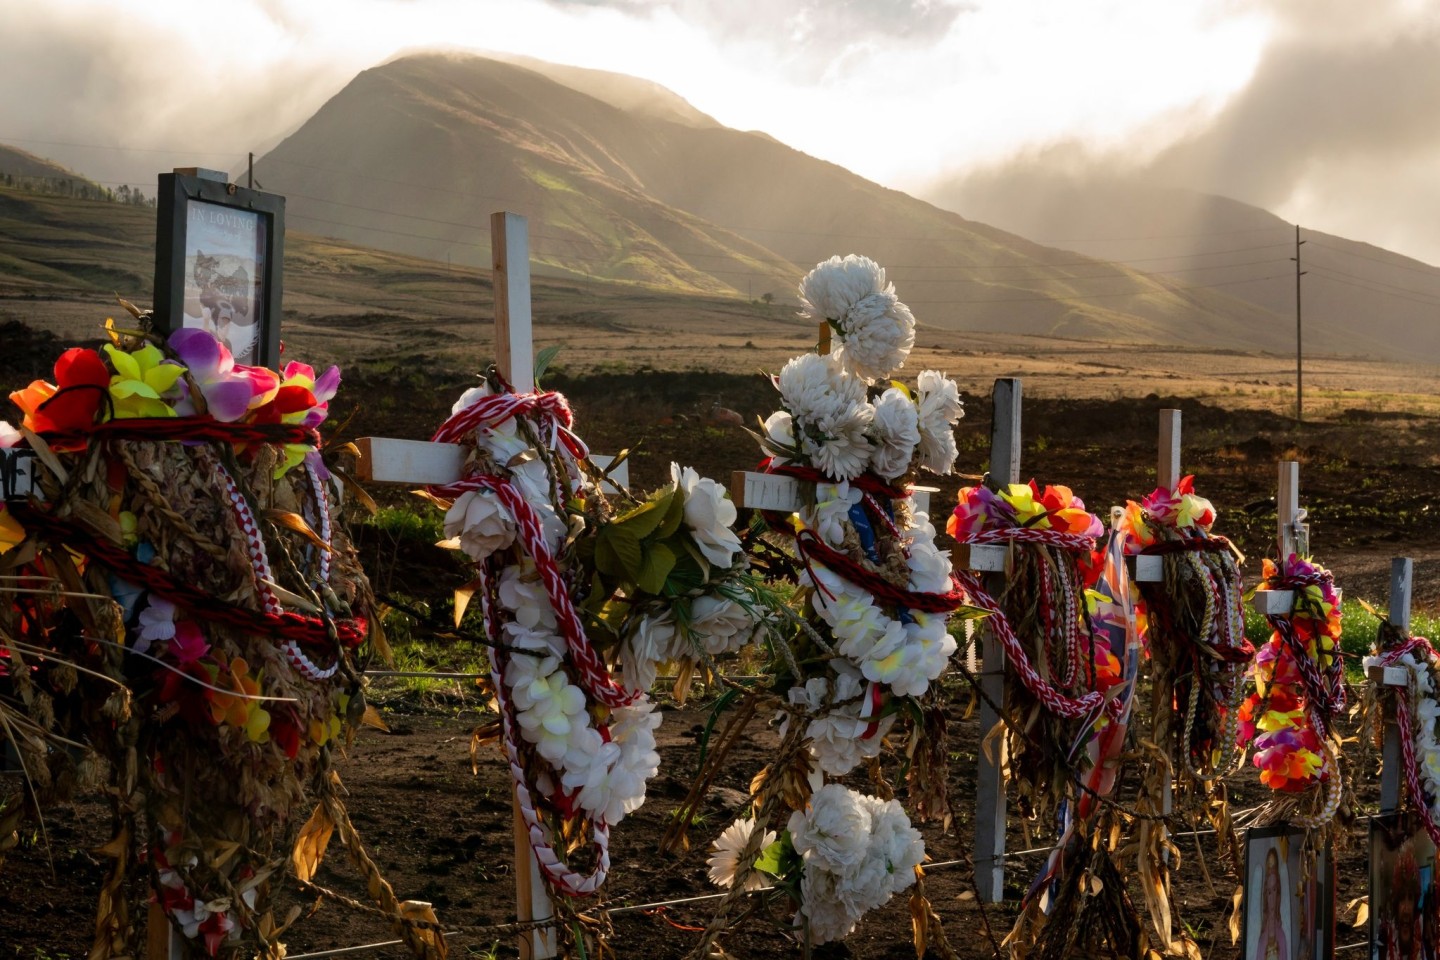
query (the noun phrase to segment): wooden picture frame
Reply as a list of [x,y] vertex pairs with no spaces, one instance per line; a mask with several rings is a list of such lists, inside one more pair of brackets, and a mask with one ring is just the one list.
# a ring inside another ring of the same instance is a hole
[[236,363],[278,367],[281,318],[285,197],[240,187],[209,171],[181,170],[159,176],[153,323],[165,335],[183,327],[202,327],[218,335],[230,348]]
[[1415,816],[1391,812],[1371,819],[1369,841],[1369,926],[1371,949],[1365,956],[1385,960],[1389,957],[1433,956],[1440,938],[1440,890],[1437,886],[1437,856],[1435,847]]
[[1332,850],[1316,851],[1305,846],[1305,832],[1286,823],[1262,827],[1253,827],[1246,831],[1243,881],[1245,897],[1242,913],[1241,957],[1245,960],[1267,960],[1266,937],[1284,937],[1283,955],[1289,960],[1333,960],[1335,943],[1335,881]]

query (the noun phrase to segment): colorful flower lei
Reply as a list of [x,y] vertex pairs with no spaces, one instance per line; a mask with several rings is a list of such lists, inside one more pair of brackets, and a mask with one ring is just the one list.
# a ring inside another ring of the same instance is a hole
[[1241,703],[1245,696],[1245,679],[1255,652],[1244,633],[1243,588],[1238,558],[1227,540],[1211,535],[1217,514],[1211,502],[1195,494],[1192,476],[1184,476],[1172,490],[1160,486],[1138,503],[1129,500],[1119,526],[1127,555],[1161,555],[1169,570],[1163,583],[1140,583],[1143,599],[1136,607],[1146,652],[1157,664],[1154,713],[1158,739],[1167,745],[1175,736],[1168,718],[1179,704],[1185,720],[1173,759],[1198,783],[1211,781],[1243,763],[1244,749],[1237,750]]
[[1263,564],[1264,583],[1268,589],[1294,589],[1295,595],[1293,614],[1269,617],[1274,633],[1256,654],[1254,675],[1257,691],[1246,700],[1241,711],[1241,733],[1247,739],[1253,737],[1255,765],[1261,770],[1261,781],[1274,790],[1300,794],[1319,783],[1329,782],[1330,796],[1317,822],[1328,822],[1340,798],[1339,772],[1328,743],[1330,719],[1345,703],[1340,642],[1341,626],[1341,598],[1328,571],[1309,560],[1292,554],[1281,566],[1268,559]]

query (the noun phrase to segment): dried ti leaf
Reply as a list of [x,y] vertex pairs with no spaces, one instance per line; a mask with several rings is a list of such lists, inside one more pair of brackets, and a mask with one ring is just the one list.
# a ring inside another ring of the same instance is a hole
[[309,882],[315,875],[323,859],[325,851],[334,832],[335,825],[326,808],[326,804],[322,803],[318,805],[310,818],[302,828],[296,841],[291,858],[297,878]]

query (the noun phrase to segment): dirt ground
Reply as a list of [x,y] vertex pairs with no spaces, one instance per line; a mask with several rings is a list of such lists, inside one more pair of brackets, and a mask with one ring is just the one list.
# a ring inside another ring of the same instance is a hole
[[[1025,404],[1024,474],[1070,485],[1095,509],[1145,494],[1154,486],[1156,411],[1174,405],[1184,412],[1186,470],[1221,512],[1218,526],[1247,552],[1252,579],[1276,532],[1273,498],[1277,459],[1301,460],[1301,502],[1310,510],[1313,555],[1333,568],[1346,593],[1385,602],[1389,560],[1400,553],[1416,557],[1417,606],[1440,611],[1440,557],[1433,494],[1440,482],[1440,421],[1426,414],[1340,409],[1321,423],[1301,425],[1258,409],[1226,409],[1194,399],[1153,396],[1136,399],[1034,399]],[[461,685],[417,698],[382,682],[374,692],[393,728],[388,735],[366,729],[340,765],[355,822],[401,897],[429,901],[455,931],[451,956],[513,955],[512,941],[482,929],[514,917],[509,786],[498,753],[487,751],[473,776],[468,753],[470,730],[487,716],[482,700]],[[622,907],[708,894],[704,847],[741,810],[750,777],[764,764],[777,740],[761,721],[731,760],[692,834],[695,845],[683,858],[663,857],[654,846],[695,771],[698,732],[709,717],[704,703],[668,709],[660,735],[663,766],[644,807],[615,830],[613,874],[607,889],[617,957],[684,957],[711,913],[708,901],[623,913]],[[632,448],[632,484],[645,489],[663,480],[673,459],[720,478],[759,459],[752,437],[709,416],[716,402],[751,420],[774,409],[774,390],[757,374],[631,371],[555,377],[546,384],[567,394],[578,412],[577,429],[598,453]],[[108,813],[96,802],[83,800],[50,816],[47,845],[31,834],[0,870],[0,958],[38,959],[85,956],[102,866],[91,850],[106,839]],[[958,818],[949,836],[926,825],[927,852],[939,864],[930,877],[930,895],[961,958],[989,957],[1008,929],[1024,886],[1043,858],[1044,839],[1027,838],[1012,818],[1006,903],[982,910],[969,895],[973,878],[963,861],[971,843],[977,723],[963,718],[969,694],[959,681],[951,683],[950,788]],[[411,363],[349,376],[331,412],[337,440],[366,435],[420,437],[440,423],[466,379]],[[1235,881],[1217,859],[1213,838],[1185,839],[1175,885],[1177,909],[1207,958],[1233,958],[1224,916]],[[446,593],[445,560],[373,537],[362,539],[376,582],[413,595]],[[289,937],[290,955],[391,939],[394,935],[377,919],[327,901]],[[901,958],[914,956],[906,901],[900,898],[868,918],[844,944],[817,949],[816,957]],[[722,942],[733,957],[798,957],[797,945],[762,910]],[[989,399],[969,394],[959,434],[962,471],[983,473],[989,441]],[[1363,820],[1352,830],[1356,842],[1338,855],[1339,907],[1366,892]],[[1357,742],[1354,754],[1363,813],[1375,810],[1375,752]],[[362,888],[334,847],[319,882],[355,896]],[[1236,808],[1259,803],[1265,792],[1248,766],[1231,784]],[[5,381],[23,383],[19,358],[0,362]],[[940,482],[936,513],[942,515],[959,482]],[[1341,924],[1336,942],[1345,946],[1366,938]],[[1121,783],[1121,801],[1133,798],[1134,776]],[[404,952],[389,948],[370,955],[399,958]],[[37,362],[51,344],[36,344]]]

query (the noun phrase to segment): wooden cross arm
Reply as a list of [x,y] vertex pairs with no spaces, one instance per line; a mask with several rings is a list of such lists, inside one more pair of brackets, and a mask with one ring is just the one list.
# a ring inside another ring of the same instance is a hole
[[[354,441],[359,453],[356,469],[356,478],[364,482],[416,485],[438,485],[454,482],[462,477],[466,456],[465,448],[457,444],[375,437],[364,437]],[[629,485],[628,463],[623,463],[609,474],[609,480],[602,489],[609,494]],[[603,471],[614,461],[613,457],[593,454],[589,459]]]
[[1258,613],[1268,616],[1281,616],[1293,613],[1295,593],[1291,590],[1256,590],[1252,600],[1252,606]]
[[1361,660],[1367,676],[1372,682],[1384,686],[1407,687],[1409,683],[1410,671],[1403,666],[1382,666],[1380,657],[1368,656]]

